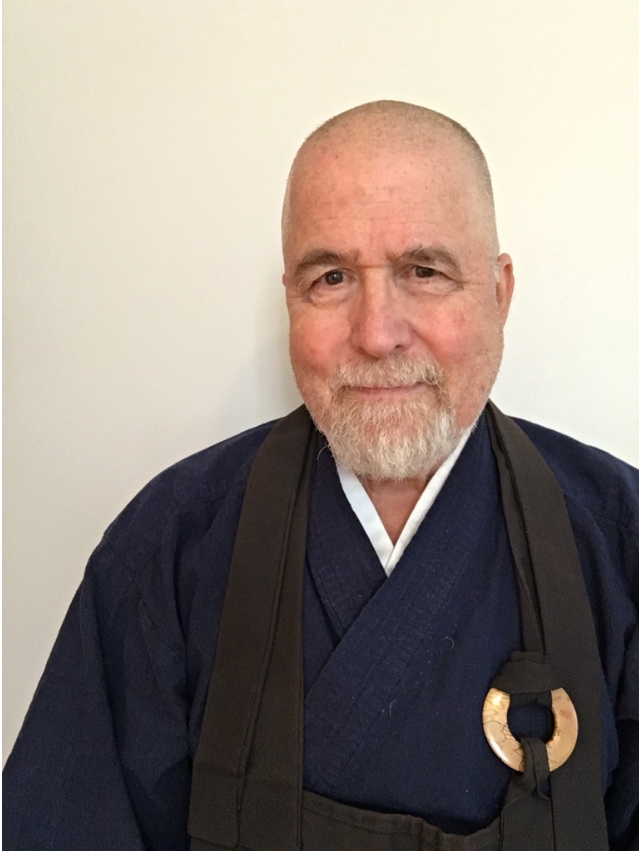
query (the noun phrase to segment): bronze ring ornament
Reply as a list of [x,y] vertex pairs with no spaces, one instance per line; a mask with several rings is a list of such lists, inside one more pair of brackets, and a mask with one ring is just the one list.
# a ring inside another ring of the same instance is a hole
[[[493,687],[489,691],[484,702],[482,716],[483,729],[489,744],[496,755],[509,767],[520,772],[524,772],[524,754],[520,743],[513,735],[509,727],[507,717],[510,704],[510,694]],[[578,736],[578,721],[575,708],[567,692],[562,688],[552,690],[552,709],[555,725],[552,737],[546,744],[550,772],[555,770],[565,763],[573,752]]]

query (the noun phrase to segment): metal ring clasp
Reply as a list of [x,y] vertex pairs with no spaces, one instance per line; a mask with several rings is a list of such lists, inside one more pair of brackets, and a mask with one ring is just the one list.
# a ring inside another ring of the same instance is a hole
[[[510,701],[510,694],[492,687],[488,693],[484,702],[482,716],[483,729],[489,744],[496,755],[509,767],[520,772],[524,771],[524,754],[520,743],[513,735],[509,727],[507,717]],[[566,762],[574,750],[578,736],[578,720],[575,708],[567,692],[562,688],[552,690],[552,709],[555,725],[553,735],[546,745],[550,772],[554,771]]]

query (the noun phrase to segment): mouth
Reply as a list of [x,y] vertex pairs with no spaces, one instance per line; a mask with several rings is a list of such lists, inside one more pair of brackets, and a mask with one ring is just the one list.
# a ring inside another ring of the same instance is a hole
[[381,400],[400,399],[424,391],[427,386],[422,382],[406,385],[384,386],[349,386],[344,388],[345,391],[370,400],[377,399]]

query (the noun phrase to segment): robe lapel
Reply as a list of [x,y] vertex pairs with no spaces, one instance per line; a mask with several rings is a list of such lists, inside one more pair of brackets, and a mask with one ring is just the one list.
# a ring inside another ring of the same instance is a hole
[[[473,564],[479,527],[497,510],[498,495],[495,487],[487,487],[484,472],[495,469],[486,426],[482,418],[439,496],[390,577],[386,579],[381,565],[338,485],[341,496],[327,506],[322,488],[330,486],[330,474],[321,466],[316,476],[320,499],[312,502],[307,555],[313,579],[341,640],[309,690],[305,702],[305,784],[328,795],[371,726],[390,701],[411,662],[419,653],[420,667],[432,651],[433,630],[445,620],[454,588]],[[320,504],[325,507],[326,516],[318,517]]]
[[307,545],[307,564],[311,577],[337,638],[341,640],[374,594],[388,578],[370,541],[343,492],[331,453],[326,448],[318,456],[313,483],[310,508]]

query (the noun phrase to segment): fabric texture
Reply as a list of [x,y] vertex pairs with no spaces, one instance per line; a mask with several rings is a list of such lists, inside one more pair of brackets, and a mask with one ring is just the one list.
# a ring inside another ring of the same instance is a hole
[[[494,757],[476,724],[489,683],[510,653],[521,645],[516,581],[496,484],[496,468],[483,418],[434,504],[388,580],[370,542],[345,498],[329,451],[320,451],[312,486],[304,596],[305,788],[314,793],[366,808],[417,815],[450,832],[469,833],[490,822],[500,808],[511,772]],[[5,842],[14,849],[147,849],[171,851],[188,848],[186,829],[192,759],[198,741],[236,526],[249,467],[270,426],[266,424],[189,458],[161,474],[140,493],[109,528],[90,561],[5,772]],[[603,778],[612,849],[626,851],[639,834],[637,815],[639,796],[639,472],[601,452],[546,429],[522,422],[522,427],[545,458],[564,490],[600,643],[603,729]],[[548,717],[523,709],[510,720],[513,732],[536,725],[543,735]]]

